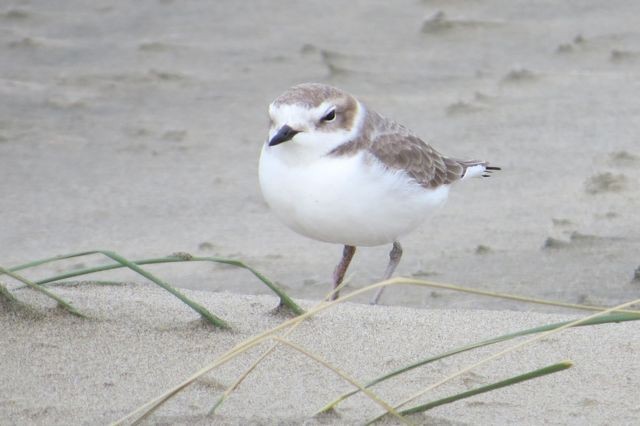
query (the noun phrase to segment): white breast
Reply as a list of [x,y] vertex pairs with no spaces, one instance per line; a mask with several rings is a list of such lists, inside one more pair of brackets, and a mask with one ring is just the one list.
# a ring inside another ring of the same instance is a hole
[[374,158],[363,152],[349,156],[324,156],[312,162],[296,165],[284,159],[277,150],[287,147],[283,146],[268,147],[265,143],[261,154],[259,172],[260,184],[264,198],[279,219],[296,232],[311,238],[327,242],[360,246],[374,246],[392,242],[416,228],[434,208],[444,203],[450,187],[446,186],[433,190],[428,190],[418,185],[403,172],[389,172]]

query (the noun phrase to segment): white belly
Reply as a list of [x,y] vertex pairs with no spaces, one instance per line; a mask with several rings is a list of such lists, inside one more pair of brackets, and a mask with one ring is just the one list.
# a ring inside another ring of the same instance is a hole
[[358,246],[374,246],[392,242],[416,228],[434,208],[444,203],[448,194],[448,186],[432,190],[425,189],[411,180],[406,174],[399,172],[389,172],[377,161],[362,154],[340,157],[326,157],[301,165],[286,163],[273,152],[273,148],[264,147],[260,158],[259,177],[264,198],[279,219],[296,232],[314,239],[334,243]]

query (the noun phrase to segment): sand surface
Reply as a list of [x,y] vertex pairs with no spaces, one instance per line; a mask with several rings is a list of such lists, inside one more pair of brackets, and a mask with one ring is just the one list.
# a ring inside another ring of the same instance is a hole
[[[1,310],[0,318],[3,329],[0,418],[4,424],[104,424],[112,422],[179,383],[240,342],[287,319],[272,312],[278,301],[273,297],[191,291],[187,294],[232,323],[234,332],[220,332],[202,324],[197,315],[163,291],[149,285],[94,286],[89,284],[55,289],[93,319],[83,320],[57,313],[32,317]],[[494,361],[434,390],[419,401],[430,401],[567,359],[574,361],[573,369],[434,409],[427,415],[412,416],[412,422],[443,424],[633,424],[640,414],[637,385],[640,374],[640,330],[635,322],[568,330]],[[429,310],[395,307],[371,307],[359,304],[346,303],[310,319],[287,338],[322,357],[361,382],[407,364],[473,342],[530,327],[570,319],[576,316],[506,311]],[[361,424],[382,412],[378,406],[358,395],[340,406],[335,416],[311,419],[312,414],[351,386],[296,351],[280,348],[262,363],[211,419],[205,415],[216,399],[269,345],[265,344],[206,375],[150,417],[151,424]],[[373,389],[383,398],[395,403],[458,370],[514,343],[509,342],[439,361]]]
[[[322,2],[318,3],[142,0],[137,2],[7,0],[0,2],[0,261],[2,267],[53,255],[99,248],[114,250],[134,260],[180,252],[242,259],[282,284],[294,297],[315,300],[325,295],[342,248],[302,238],[279,224],[259,195],[256,161],[267,131],[266,105],[287,87],[306,80],[330,83],[352,92],[372,108],[408,126],[442,152],[453,157],[487,159],[504,170],[490,179],[468,181],[454,188],[446,206],[403,242],[405,253],[396,274],[575,303],[611,305],[640,297],[640,56],[639,3],[632,1],[532,2],[501,0],[475,1]],[[479,315],[487,315],[487,331],[498,331],[501,315],[525,316],[535,314],[478,312],[482,309],[549,311],[545,308],[436,290],[399,287],[385,293],[382,304],[423,309],[456,309],[455,314],[473,324]],[[0,344],[6,348],[6,339],[24,340],[10,358],[13,363],[36,351],[32,345],[71,345],[63,336],[51,344],[41,326],[101,328],[114,339],[138,335],[145,326],[144,316],[163,309],[151,297],[139,315],[123,324],[106,320],[83,324],[60,315],[36,324],[13,319],[11,333],[0,333]],[[223,293],[232,309],[239,309],[238,295],[269,293],[252,276],[233,268],[204,264],[157,266],[152,270],[176,286]],[[14,383],[1,372],[2,415],[45,409],[33,392],[52,392],[91,372],[85,349],[73,352],[88,364],[73,373],[63,361],[47,382]],[[389,247],[359,249],[350,271],[353,289],[375,282],[384,270]],[[82,289],[69,295],[76,305],[93,296],[92,309],[102,312],[104,303],[129,303],[121,289]],[[77,419],[111,421],[136,404],[100,404],[101,415],[85,404]],[[34,278],[107,261],[97,256],[44,267],[29,273]],[[140,386],[139,403],[163,386],[116,378],[110,381],[128,397]],[[467,420],[489,422],[512,410],[485,406]],[[58,399],[39,421],[47,423],[76,403]],[[166,371],[173,383],[226,345],[178,370]],[[623,364],[616,370],[603,365],[597,371],[624,375],[637,384],[640,375]],[[621,333],[607,336],[639,356],[638,342]],[[181,347],[186,318],[175,317],[177,331],[164,337]],[[286,421],[304,418],[308,410],[271,410]],[[249,336],[252,318],[248,311],[233,321]],[[129,281],[136,278],[128,272],[110,272],[99,279]],[[399,315],[432,319],[430,311],[391,310]],[[588,388],[600,387],[602,378],[582,376]],[[601,346],[600,335],[593,334],[590,346],[576,345],[575,350]],[[352,308],[368,318],[387,311]],[[633,415],[634,404],[619,412],[621,422]],[[596,407],[609,406],[613,398],[597,397]],[[561,423],[581,422],[564,411]],[[17,386],[7,398],[5,382]],[[145,346],[133,347],[133,354],[146,353]],[[463,327],[454,327],[449,333],[464,333]],[[597,362],[616,362],[613,356]]]

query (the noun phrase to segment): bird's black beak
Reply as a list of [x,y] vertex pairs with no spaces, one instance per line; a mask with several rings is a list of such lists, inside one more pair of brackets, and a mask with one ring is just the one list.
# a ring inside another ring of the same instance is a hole
[[300,132],[293,129],[287,125],[283,125],[268,143],[269,146],[274,146],[290,140],[297,134]]

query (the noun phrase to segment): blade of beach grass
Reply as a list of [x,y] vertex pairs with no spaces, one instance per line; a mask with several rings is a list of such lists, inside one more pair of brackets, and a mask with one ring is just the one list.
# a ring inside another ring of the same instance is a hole
[[[345,373],[317,355],[286,339],[282,337],[278,336],[269,335],[253,342],[241,352],[219,359],[217,363],[216,367],[221,365],[234,358],[252,347],[260,344],[267,340],[274,340],[281,344],[286,345],[298,351],[332,371],[349,383],[356,387],[368,396],[372,400],[386,410],[390,414],[397,418],[404,424],[412,424],[394,410],[388,403],[369,390],[365,388],[354,379]],[[193,380],[188,383],[185,382],[177,388],[170,394],[165,395],[161,401],[153,401],[146,404],[127,416],[114,423],[114,425],[130,424],[134,425],[137,424],[149,415],[163,403],[196,379],[212,369],[212,368],[203,373],[202,369]],[[127,420],[143,408],[148,408],[148,410],[140,414],[128,424]]]
[[[536,327],[516,332],[503,335],[482,341],[473,343],[427,358],[390,372],[366,383],[365,387],[371,387],[386,380],[427,364],[458,354],[478,348],[487,346],[526,335],[533,334],[555,329],[570,323],[570,321],[565,321]],[[640,320],[640,314],[624,313],[614,313],[594,318],[577,325],[575,327],[596,325],[610,323],[616,323],[628,321]],[[354,390],[343,394],[320,409],[316,414],[318,414],[332,410],[340,403],[350,397],[358,393],[360,390]]]
[[[82,281],[65,281],[55,282],[44,285],[49,288],[62,287],[69,287],[92,286],[103,286],[122,287],[127,285],[127,283],[122,281],[96,280],[86,280]],[[23,286],[18,289],[24,288]],[[40,283],[37,280],[36,283]]]
[[[278,342],[276,342],[268,349],[250,366],[248,367],[232,385],[228,387],[213,405],[209,411],[208,416],[214,415],[216,410],[220,407],[233,391],[235,391],[254,369],[272,352],[278,347]],[[301,321],[292,325],[289,329],[284,331],[282,337],[287,337],[296,330],[301,323],[303,322]],[[325,303],[334,292],[340,288],[339,286],[338,289],[334,289],[326,295],[324,299],[315,306],[319,306]],[[348,279],[343,281],[343,286],[348,280]]]
[[[267,356],[273,352],[278,345],[277,341],[255,361],[231,386],[229,386],[213,405],[208,414],[210,416],[214,414],[216,410],[220,407],[233,391],[235,391],[244,380]],[[349,281],[351,277],[346,278],[343,283],[335,289],[332,289],[317,306],[321,305],[330,299],[331,296]],[[303,322],[297,322],[284,332],[282,337],[287,337]]]
[[223,259],[217,258],[206,257],[202,258],[193,258],[194,261],[207,261],[226,264],[234,266],[248,270],[276,294],[280,299],[280,305],[288,308],[292,312],[297,315],[302,315],[305,311],[294,302],[278,285],[256,270],[243,262],[237,260]]
[[[393,278],[385,282],[373,284],[376,286],[383,286],[380,284],[392,285],[405,284],[421,286],[444,289],[461,292],[485,296],[536,304],[581,310],[600,311],[607,310],[603,307],[559,302],[504,293],[481,290],[449,284],[425,280],[413,279],[399,277]],[[639,313],[640,311],[632,310],[618,310],[618,312]]]
[[10,270],[0,267],[0,274],[5,274],[8,276],[25,284],[31,288],[39,292],[56,301],[59,306],[70,313],[74,315],[79,317],[86,318],[86,316],[74,308],[71,304],[47,289]]
[[55,261],[96,254],[101,254],[110,258],[121,265],[130,269],[142,276],[153,282],[176,297],[195,311],[204,319],[215,327],[222,329],[231,329],[230,325],[220,318],[210,312],[205,308],[196,302],[184,295],[175,288],[139,266],[135,263],[112,251],[104,250],[93,250],[48,258],[39,260],[16,266],[5,272],[17,271]]
[[[242,382],[267,356],[275,350],[279,343],[277,341],[255,361],[232,385],[228,387],[225,391],[213,405],[208,414],[210,416],[214,414],[216,410],[220,407],[233,391],[235,391]],[[351,280],[351,276],[349,276],[337,287],[333,289],[328,293],[325,296],[321,302],[317,306],[321,305],[329,301],[333,294],[340,291]],[[287,337],[303,322],[298,322],[285,331],[281,337]],[[360,387],[355,391],[359,392],[361,388]]]
[[161,395],[140,406],[133,411],[111,424],[114,425],[133,425],[138,424],[143,420],[150,415],[162,405],[182,390],[204,375],[218,367],[223,365],[242,353],[262,343],[264,339],[253,339],[242,342],[233,349],[242,346],[235,351],[232,349],[218,358],[213,362],[202,368],[185,380],[176,386],[165,392]]
[[[354,379],[314,354],[287,340],[279,336],[275,336],[271,334],[262,333],[261,335],[241,343],[238,349],[230,351],[209,365],[203,368],[188,379],[169,391],[157,398],[145,404],[124,417],[113,423],[113,425],[134,425],[138,424],[156,410],[164,403],[183,389],[205,374],[222,365],[252,348],[266,341],[275,340],[281,343],[289,346],[297,350],[331,370],[344,379],[361,390],[370,398],[385,409],[391,408],[387,413],[398,417],[403,423],[410,424],[393,410],[389,404],[367,389],[366,389]],[[296,323],[303,320],[297,317],[285,322],[288,323]],[[284,323],[275,328],[282,329]],[[308,316],[307,312],[303,315]]]
[[441,405],[443,405],[491,391],[523,382],[565,370],[570,368],[574,365],[571,361],[568,360],[538,369],[497,382],[444,398],[417,406],[412,408],[400,411],[399,415],[410,415],[426,411]]
[[7,269],[14,272],[39,266],[44,264],[66,259],[84,256],[94,254],[100,251],[98,250],[91,250],[93,251],[79,252],[75,253],[66,255],[57,255],[52,257],[40,259],[17,265],[13,266]]
[[[636,299],[607,309],[573,321],[552,330],[547,331],[525,340],[493,354],[475,363],[463,368],[420,391],[410,396],[393,407],[397,409],[441,385],[472,370],[489,362],[537,341],[558,333],[568,328],[573,327],[593,319],[622,309],[640,303],[640,299]],[[387,415],[385,413],[370,421],[373,422]]]
[[199,314],[207,321],[217,328],[224,329],[231,329],[230,325],[225,321],[213,314],[201,305],[187,297],[175,288],[149,272],[139,267],[139,266],[114,252],[106,251],[101,251],[101,253],[117,262],[121,263],[130,269],[148,279],[172,294]]
[[[208,416],[212,416],[215,412],[224,402],[240,385],[257,366],[279,346],[279,342],[275,342],[272,346],[265,351],[250,367],[246,369],[232,385],[227,388],[214,404],[207,414]],[[282,337],[287,337],[303,322],[294,323],[288,330],[285,330]]]
[[296,350],[327,368],[335,373],[343,379],[351,384],[367,395],[368,397],[386,410],[387,414],[391,414],[405,424],[412,424],[404,418],[386,402],[364,387],[354,379],[349,376],[345,373],[317,355],[290,341],[279,336],[272,336],[272,338]]
[[[214,257],[203,257],[193,256],[187,253],[181,253],[165,257],[159,258],[144,259],[131,261],[132,264],[141,265],[183,262],[208,262],[226,264],[247,270],[260,280],[264,284],[274,292],[280,299],[280,305],[285,307],[298,316],[305,311],[295,303],[292,298],[288,296],[284,290],[257,270],[243,262],[238,260]],[[120,263],[110,265],[106,265],[74,271],[59,275],[43,279],[38,281],[39,284],[45,284],[66,279],[88,274],[126,267],[128,266]],[[100,251],[85,252],[53,257],[19,265],[9,269],[14,271],[37,266],[50,262],[97,253],[104,253]]]
[[[278,345],[277,341],[255,361],[231,386],[229,386],[213,405],[208,414],[210,416],[214,414],[216,410],[220,407],[233,391],[235,391],[244,380],[267,356],[273,352]],[[336,288],[331,290],[316,306],[320,306],[330,300],[331,296],[338,291],[350,281],[351,277],[350,275]],[[292,325],[289,329],[285,331],[281,337],[287,337],[303,322],[301,321]],[[357,389],[358,392],[361,389]]]
[[244,352],[258,345],[271,336],[280,331],[297,324],[318,313],[348,298],[348,295],[340,299],[322,303],[298,316],[285,321],[274,327],[239,343],[218,358],[201,369],[179,384],[152,400],[139,407],[124,417],[115,422],[114,425],[129,424],[133,424],[137,423],[152,413],[164,403],[205,374],[222,365]]

